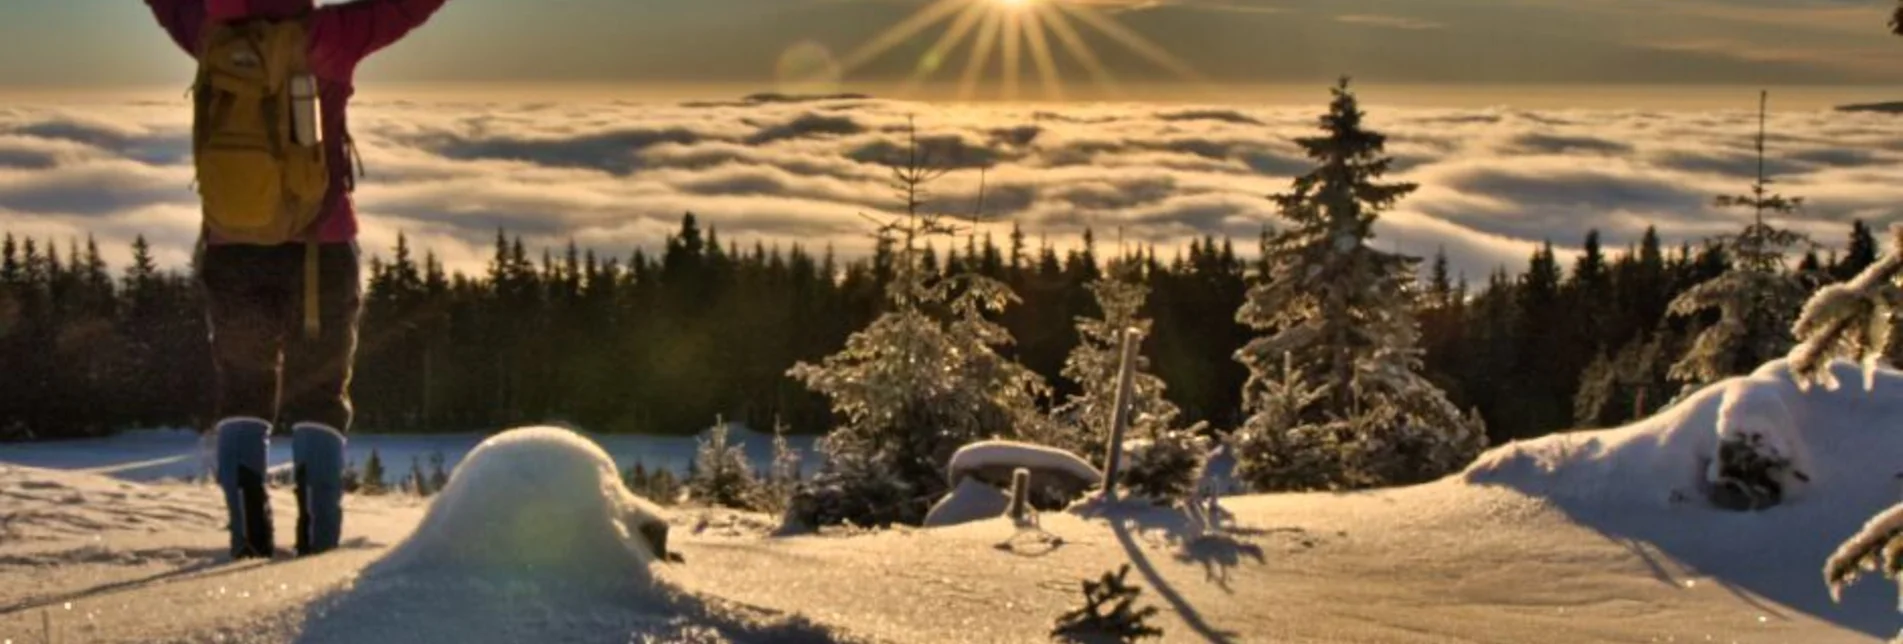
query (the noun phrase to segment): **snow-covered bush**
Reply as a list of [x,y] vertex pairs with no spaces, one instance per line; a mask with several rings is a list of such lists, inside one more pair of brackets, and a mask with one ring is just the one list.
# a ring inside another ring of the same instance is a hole
[[[920,264],[921,238],[957,231],[944,217],[926,211],[925,185],[942,174],[917,146],[915,136],[908,157],[893,169],[904,210],[878,229],[881,240],[897,249],[893,276],[885,290],[890,309],[847,340],[845,348],[817,364],[797,363],[788,374],[829,399],[837,425],[820,445],[828,465],[811,481],[802,483],[792,497],[787,517],[817,520],[811,527],[848,520],[861,525],[916,524],[925,516],[930,501],[949,488],[944,465],[958,447],[986,438],[1049,434],[1036,402],[1048,392],[1040,376],[996,352],[1012,341],[1009,332],[990,319],[1018,299],[1004,283],[981,275],[940,276]],[[840,496],[866,494],[862,500]]]
[[1210,442],[1207,437],[1198,435],[1199,426],[1186,430],[1166,430],[1154,438],[1142,438],[1124,441],[1125,456],[1118,475],[1119,483],[1130,495],[1146,498],[1159,503],[1186,501],[1195,491],[1200,481],[1204,463],[1210,451]]
[[[1377,216],[1417,188],[1414,184],[1377,182],[1389,168],[1384,135],[1364,128],[1358,103],[1343,78],[1327,114],[1320,119],[1323,135],[1296,140],[1319,167],[1294,181],[1290,192],[1273,196],[1281,216],[1292,224],[1268,239],[1265,278],[1250,289],[1237,321],[1268,334],[1254,339],[1235,355],[1251,372],[1243,395],[1249,412],[1236,453],[1258,489],[1377,486],[1416,482],[1459,470],[1485,447],[1486,437],[1478,417],[1464,415],[1422,374],[1419,323],[1412,317],[1409,290],[1419,258],[1376,250],[1369,243]],[[1274,383],[1302,383],[1301,390],[1277,393]]]
[[872,455],[849,450],[830,453],[815,477],[800,483],[790,497],[782,521],[785,528],[818,528],[824,526],[850,524],[862,527],[886,527],[896,524],[920,524],[929,510],[925,506],[934,495],[920,495],[909,481],[887,475],[887,466],[874,460]]
[[739,444],[729,444],[729,430],[724,422],[719,422],[711,429],[709,438],[700,442],[694,463],[694,473],[686,485],[690,499],[702,504],[751,510],[759,500],[759,486],[752,473],[745,452]]
[[1718,444],[1705,473],[1709,494],[1714,505],[1728,509],[1748,511],[1772,507],[1795,495],[1808,481],[1808,455],[1782,392],[1782,383],[1772,378],[1746,378],[1727,385],[1717,419]]

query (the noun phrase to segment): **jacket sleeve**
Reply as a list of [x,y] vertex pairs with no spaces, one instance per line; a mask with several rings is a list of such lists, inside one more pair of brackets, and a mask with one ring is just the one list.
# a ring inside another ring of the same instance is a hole
[[371,54],[396,42],[424,23],[445,4],[446,0],[357,0],[344,4],[323,6],[313,14],[313,52],[315,65],[333,70],[350,70]]
[[201,32],[207,20],[207,16],[204,0],[145,0],[157,21],[179,47],[196,58],[201,44]]

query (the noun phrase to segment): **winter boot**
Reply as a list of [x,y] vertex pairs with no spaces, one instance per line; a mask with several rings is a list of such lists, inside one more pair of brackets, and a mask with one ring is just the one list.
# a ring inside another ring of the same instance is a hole
[[222,421],[216,426],[217,444],[216,453],[218,482],[224,493],[229,517],[230,551],[234,559],[258,557],[269,558],[275,549],[271,509],[266,482],[267,456],[271,426],[269,422],[255,418],[231,418]]
[[294,476],[299,515],[297,522],[296,551],[300,556],[326,552],[338,546],[341,535],[344,455],[345,437],[337,429],[317,423],[299,423],[293,429]]

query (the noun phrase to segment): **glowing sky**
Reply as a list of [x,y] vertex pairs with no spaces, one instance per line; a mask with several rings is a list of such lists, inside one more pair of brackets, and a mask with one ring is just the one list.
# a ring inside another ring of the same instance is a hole
[[[933,69],[921,86],[957,87],[977,44],[992,49],[977,82],[986,98],[996,98],[1015,76],[1027,98],[1042,97],[1040,80],[1047,73],[1073,86],[1092,85],[1102,68],[1143,95],[1184,76],[1130,43],[1140,40],[1172,55],[1212,84],[1309,83],[1347,73],[1372,82],[1438,84],[1505,83],[1640,83],[1884,85],[1903,84],[1903,47],[1883,29],[1888,3],[1865,0],[1035,0],[1031,5],[1069,4],[1069,26],[1028,18],[1021,38],[984,38],[990,12],[943,11],[934,24],[893,42],[876,57],[853,62],[853,53],[933,6],[933,0],[452,0],[431,26],[363,68],[366,78],[387,81],[769,84],[842,66],[849,84],[903,84],[923,66]],[[0,3],[0,88],[30,86],[170,85],[186,77],[188,67],[151,24],[145,8],[132,0],[16,0]],[[974,23],[973,36],[930,55],[961,19]],[[1131,36],[1122,38],[1075,17],[1086,11]],[[1074,54],[1066,29],[1098,59],[1095,64]],[[1043,13],[1034,6],[1003,12],[1014,16]],[[1001,8],[1009,0],[960,0]],[[1009,73],[1001,61],[1014,56],[1019,64]]]

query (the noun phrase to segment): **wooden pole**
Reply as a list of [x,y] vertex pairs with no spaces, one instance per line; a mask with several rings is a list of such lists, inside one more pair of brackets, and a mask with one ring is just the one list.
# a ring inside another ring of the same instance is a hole
[[1115,483],[1121,460],[1121,447],[1129,423],[1133,394],[1133,379],[1137,350],[1140,345],[1140,336],[1135,328],[1127,328],[1121,332],[1122,346],[1117,389],[1115,394],[1111,430],[1107,445],[1106,464],[1102,485],[1102,495],[1107,500],[1115,500]]

